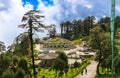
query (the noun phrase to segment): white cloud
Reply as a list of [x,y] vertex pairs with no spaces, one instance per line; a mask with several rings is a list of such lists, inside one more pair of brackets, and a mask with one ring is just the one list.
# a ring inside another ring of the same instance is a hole
[[120,6],[116,6],[116,11],[120,12]]
[[0,8],[5,8],[1,10],[0,11],[0,17],[1,15],[0,20],[0,25],[1,23],[0,28],[0,32],[1,30],[0,36],[0,40],[5,42],[5,43],[7,46],[11,44],[16,36],[20,33],[21,33],[21,29],[17,28],[19,27],[17,26],[21,24],[21,19],[24,13],[29,10],[33,8],[32,5],[28,4],[26,4],[24,8],[22,5],[22,1],[20,0],[1,0],[3,1],[0,0],[0,3],[4,5],[5,6],[0,6]]
[[0,3],[0,7],[4,7],[4,4],[2,3]]
[[91,6],[86,0],[71,0],[73,1],[69,0],[53,0],[54,4],[54,6],[45,6],[45,4],[41,1],[43,0],[38,0],[40,4],[39,3],[38,9],[45,11],[42,13],[46,16],[45,21],[48,25],[49,24],[63,21],[70,20],[70,21],[74,19],[79,17],[80,19],[81,17],[79,13],[79,9],[80,11],[79,7],[85,7],[83,8],[88,9],[92,8],[92,4]]
[[87,8],[92,8],[92,6],[90,5],[86,5]]
[[41,14],[45,15],[45,18],[43,20],[46,25],[54,24],[58,25],[59,21],[63,18],[60,13],[61,9],[61,7],[60,6],[55,4],[54,6],[45,6],[43,2],[40,0],[39,0],[39,4],[40,3],[38,7],[38,10],[40,10],[44,12]]
[[59,27],[60,22],[69,20],[70,21],[74,20],[75,19],[79,19],[83,18],[84,14],[88,14],[89,13],[85,13],[83,12],[82,14],[82,11],[84,8],[85,12],[92,8],[92,5],[87,2],[87,0],[71,0],[73,1],[69,0],[53,0],[54,4],[53,6],[44,6],[47,4],[41,1],[43,0],[38,0],[39,3],[38,10],[42,10],[43,11],[43,15],[45,15],[45,19],[43,20],[45,24],[49,25],[51,24],[55,24],[57,25],[58,33],[60,30],[60,25]]

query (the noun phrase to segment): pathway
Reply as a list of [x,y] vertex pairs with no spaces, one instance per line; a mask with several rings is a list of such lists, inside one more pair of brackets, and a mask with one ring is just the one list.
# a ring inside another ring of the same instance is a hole
[[90,63],[86,68],[87,69],[87,73],[86,74],[84,69],[83,74],[82,76],[81,73],[74,78],[94,78],[96,74],[96,70],[97,66],[98,63],[95,61],[91,61],[91,65]]

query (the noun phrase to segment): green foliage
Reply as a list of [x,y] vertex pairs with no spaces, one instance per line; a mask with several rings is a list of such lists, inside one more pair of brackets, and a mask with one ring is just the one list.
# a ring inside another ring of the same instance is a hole
[[2,52],[6,50],[6,46],[5,46],[4,42],[0,41],[0,52]]
[[17,66],[19,60],[18,56],[14,55],[13,57],[12,55],[12,59],[14,66]]
[[76,19],[71,22],[69,21],[63,22],[60,24],[61,28],[61,35],[62,37],[67,39],[72,40],[78,39],[83,36],[89,36],[90,32],[90,29],[94,27],[94,23],[95,17],[93,16],[87,16],[84,20],[78,19],[80,20],[76,20]]
[[14,72],[9,69],[7,69],[7,70],[3,72],[2,77],[3,78],[14,78]]
[[26,71],[27,74],[28,72],[28,64],[27,59],[26,61],[23,57],[22,60],[21,58],[18,64],[18,67],[22,68],[25,72]]
[[65,70],[65,63],[62,59],[58,58],[57,58],[54,63],[53,68],[54,69],[57,71],[60,70],[61,71]]
[[36,49],[36,45],[34,44],[33,47],[34,53],[35,55],[37,51],[38,52]]
[[[91,30],[91,35],[89,41],[89,46],[93,48],[94,49],[98,50],[98,53],[96,59],[99,63],[98,63],[97,68],[97,72],[99,75],[99,67],[101,64],[103,68],[107,68],[105,67],[109,68],[110,67],[111,59],[110,61],[111,50],[111,46],[110,33],[106,32],[106,29],[104,29],[100,26],[98,26],[92,29]],[[116,52],[117,54],[117,51]]]
[[11,45],[11,47],[13,47],[14,52],[12,53],[17,55],[20,56],[24,56],[29,54],[30,52],[30,45],[29,34],[27,33],[23,33],[21,34],[16,37],[16,41],[14,45]]
[[25,70],[21,68],[18,68],[15,74],[15,78],[24,78],[25,74]]
[[77,45],[78,45],[82,44],[82,40],[78,39],[79,40],[73,40],[73,43]]
[[64,71],[65,72],[67,73],[68,71],[68,60],[66,54],[65,55],[64,51],[60,50],[58,50],[55,52],[59,55],[55,61],[54,66],[53,64],[53,69],[58,70],[56,71],[60,70],[60,75],[62,75]]
[[10,57],[5,55],[6,54],[1,54],[0,57],[0,74],[2,74],[5,70],[9,68],[11,62],[11,58]]
[[[17,56],[7,52],[6,53],[2,53],[0,56],[0,78],[2,77],[5,78],[14,78],[13,76],[15,75],[13,74],[17,72],[19,68],[23,68],[21,69],[24,70],[26,78],[27,77],[29,77],[30,72],[29,71],[30,69],[28,67],[28,62],[24,59],[21,57],[21,59]],[[16,78],[18,78],[18,77],[14,77]]]
[[118,75],[120,72],[120,67],[119,69],[120,63],[120,55],[117,55],[117,57],[115,57],[115,71]]
[[46,78],[75,78],[77,74],[78,75],[89,63],[90,65],[90,61],[88,60],[87,59],[86,63],[82,64],[80,67],[74,68],[69,68],[67,73],[65,72],[64,71],[62,76],[61,74],[61,77],[59,73],[62,71],[58,71],[50,69],[45,69],[43,67],[39,73],[38,71],[37,78],[43,78],[43,76]]
[[75,68],[80,66],[80,63],[76,61],[75,62],[73,65]]
[[[96,75],[95,78],[111,78],[112,76],[112,74],[99,74],[101,75]],[[117,74],[113,76],[115,77],[113,78],[120,78],[120,75],[119,74]]]
[[59,58],[65,62],[67,65],[68,61],[67,56],[64,52],[65,51],[59,50],[58,50],[55,52],[59,55],[58,58]]
[[[107,70],[111,68],[111,60],[112,62],[111,57],[111,45],[110,34],[109,30],[110,32],[110,24],[109,23],[110,21],[108,17],[107,17],[103,19],[102,19],[99,21],[100,25],[98,25],[92,29],[90,30],[91,34],[89,38],[89,46],[93,48],[94,49],[98,50],[97,56],[96,60],[99,62],[97,68],[97,72],[98,74],[102,72],[100,71],[99,67],[101,66],[103,71]],[[120,43],[116,42],[115,42],[117,45],[115,47],[114,53],[115,52],[114,56],[115,58],[118,54],[118,50],[116,49],[119,49],[119,45],[118,44]],[[119,70],[117,67],[118,64],[115,62],[116,67],[114,68],[117,69]],[[117,41],[116,39],[115,41]]]
[[120,21],[119,23],[120,17],[120,16],[116,16],[115,19],[115,32],[118,32],[120,27]]

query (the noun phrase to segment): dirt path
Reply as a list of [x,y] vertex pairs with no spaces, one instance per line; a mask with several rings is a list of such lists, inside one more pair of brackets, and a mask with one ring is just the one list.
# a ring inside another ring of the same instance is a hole
[[87,71],[87,74],[84,69],[83,74],[82,76],[81,73],[74,78],[94,78],[96,74],[96,70],[97,66],[98,63],[94,61],[91,61],[91,64],[86,67]]

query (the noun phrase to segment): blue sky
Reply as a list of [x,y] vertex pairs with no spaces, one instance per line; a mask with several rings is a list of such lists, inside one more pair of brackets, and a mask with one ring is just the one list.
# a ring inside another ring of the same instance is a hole
[[[22,16],[28,11],[33,9],[40,10],[42,11],[42,15],[45,15],[45,18],[43,19],[41,19],[45,25],[55,24],[58,31],[59,33],[60,31],[60,22],[65,21],[71,21],[75,19],[83,19],[88,16],[91,15],[97,16],[96,17],[96,21],[103,17],[110,16],[111,8],[111,0],[0,0],[0,32],[1,30],[0,37],[0,41],[4,41],[7,46],[11,44],[14,40],[16,36],[25,31],[17,27],[22,23],[21,20]],[[120,0],[116,0],[116,15],[120,15]],[[39,37],[47,36],[45,34],[39,33],[38,32]]]
[[28,4],[28,2],[34,6],[34,9],[37,9],[38,3],[38,1],[36,0],[22,0],[23,4],[24,7],[26,4],[27,2]]
[[[36,10],[38,8],[38,4],[39,4],[38,0],[22,0],[23,4],[23,6],[25,6],[27,2],[28,2],[33,5],[34,9]],[[51,6],[54,4],[52,0],[42,0],[42,1],[45,5],[46,6],[52,5]]]

